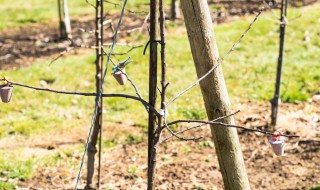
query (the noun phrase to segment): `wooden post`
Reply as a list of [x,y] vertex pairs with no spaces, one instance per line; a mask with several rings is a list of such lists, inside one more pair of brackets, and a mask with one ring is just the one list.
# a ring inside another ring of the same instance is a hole
[[[214,30],[208,5],[206,0],[181,0],[181,5],[184,17],[195,66],[199,78],[209,71],[218,61],[219,54],[214,34]],[[211,130],[213,137],[221,171],[224,183],[225,189],[230,190],[250,189],[249,183],[244,163],[238,136],[236,129],[232,128],[228,128],[212,125]],[[209,120],[212,120],[218,117],[230,114],[232,112],[229,98],[223,75],[221,66],[218,66],[213,72],[200,82],[200,86]],[[229,124],[234,124],[234,120],[232,116],[219,121]]]
[[281,4],[280,21],[280,38],[279,53],[278,60],[277,71],[276,80],[274,97],[272,98],[270,102],[272,107],[271,110],[271,124],[273,128],[275,127],[277,122],[277,118],[278,108],[280,100],[280,88],[281,80],[282,66],[284,49],[285,33],[286,26],[287,4],[287,0],[282,0]]
[[[95,154],[98,152],[96,147],[98,136],[100,131],[99,156],[98,182],[96,186],[100,187],[100,170],[101,144],[102,122],[102,113],[103,99],[101,96],[101,101],[99,102],[96,119],[93,130],[88,147],[88,151],[87,156],[88,156],[87,171],[87,180],[86,189],[92,189],[92,180],[94,171]],[[102,89],[103,63],[103,7],[103,0],[96,0],[96,30],[95,34],[96,40],[96,46],[98,47],[96,50],[96,76],[95,74],[96,82],[96,90],[98,94],[101,88]],[[97,104],[97,99],[96,102]]]

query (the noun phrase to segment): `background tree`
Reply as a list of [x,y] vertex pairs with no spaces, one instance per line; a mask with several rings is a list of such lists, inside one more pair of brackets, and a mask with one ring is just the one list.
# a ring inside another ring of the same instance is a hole
[[71,40],[72,36],[71,31],[71,27],[69,15],[68,10],[68,4],[67,0],[58,0],[58,5],[59,17],[59,21],[60,37],[63,39],[70,38]]
[[171,0],[171,20],[175,21],[174,20],[181,17],[179,3],[179,1],[175,0]]

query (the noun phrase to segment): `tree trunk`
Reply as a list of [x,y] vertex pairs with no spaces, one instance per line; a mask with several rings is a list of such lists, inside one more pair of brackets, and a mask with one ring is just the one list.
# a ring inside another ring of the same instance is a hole
[[275,91],[273,99],[270,102],[272,107],[271,110],[271,124],[273,128],[276,126],[277,120],[278,108],[280,100],[280,91],[282,67],[283,59],[284,48],[285,34],[286,25],[287,5],[287,0],[282,0],[281,4],[280,21],[280,36],[279,52],[277,69],[276,82],[275,87]]
[[[155,107],[156,102],[157,82],[157,40],[157,15],[158,17],[157,11],[157,7],[158,1],[156,0],[150,0],[150,40],[149,71],[149,102],[151,106]],[[155,128],[156,122],[155,124],[156,117],[153,112],[149,107],[148,124],[148,178],[148,190],[152,189],[153,187],[153,179],[154,169],[152,166],[152,153],[154,150],[154,134]]]
[[59,15],[60,33],[60,37],[63,39],[70,38],[70,39],[72,38],[71,31],[71,27],[69,15],[68,11],[68,7],[67,0],[62,0],[62,4],[61,5],[61,0],[58,0],[58,7]]
[[171,0],[171,20],[173,21],[178,18],[181,18],[180,10],[179,5],[179,1],[175,0]]
[[[206,0],[181,0],[181,5],[184,16],[190,44],[197,74],[199,78],[209,71],[218,61],[219,54],[214,34],[214,30],[208,5]],[[244,163],[238,136],[236,129],[232,128],[227,128],[211,125],[211,130],[215,145],[221,171],[224,183],[225,189],[230,190],[250,189],[249,183]],[[223,75],[221,66],[218,66],[213,72],[200,82],[200,86],[209,120],[212,120],[218,117],[226,115],[231,113],[231,107],[229,98]],[[229,124],[234,124],[234,120],[232,116],[225,119],[222,119],[221,122]]]
[[[96,40],[96,46],[98,47],[96,50],[96,76],[95,74],[96,82],[96,90],[98,94],[102,88],[103,62],[103,49],[102,43],[103,45],[103,0],[96,0],[96,30],[95,34]],[[87,180],[86,189],[91,189],[92,187],[92,180],[94,172],[95,155],[97,152],[96,144],[97,144],[98,137],[99,131],[101,135],[102,125],[102,113],[103,99],[101,96],[101,100],[99,102],[96,99],[96,104],[98,103],[98,108],[95,122],[93,132],[90,139],[87,156],[88,156],[87,171]],[[100,185],[100,162],[101,150],[101,146],[100,146],[99,151],[99,160],[98,183],[98,188]],[[100,139],[100,145],[101,145],[101,137]]]

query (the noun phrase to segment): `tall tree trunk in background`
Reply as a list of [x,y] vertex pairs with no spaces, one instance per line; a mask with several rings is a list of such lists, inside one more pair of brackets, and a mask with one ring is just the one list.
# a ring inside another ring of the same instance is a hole
[[173,21],[178,18],[181,18],[180,10],[179,5],[179,1],[175,0],[171,0],[171,20]]
[[[58,5],[59,17],[59,21],[60,37],[63,39],[70,38],[70,39],[72,38],[71,31],[71,27],[69,15],[68,11],[68,7],[67,0],[62,0],[58,0]],[[62,1],[62,3],[60,2]]]
[[[95,33],[97,50],[96,48],[96,76],[95,74],[96,82],[96,90],[98,94],[101,88],[102,89],[103,63],[103,8],[103,0],[96,0],[96,28]],[[98,134],[102,132],[102,113],[103,99],[101,96],[101,100],[98,105],[98,107],[95,124],[93,130],[88,147],[88,151],[87,156],[88,156],[87,171],[87,182],[86,189],[92,188],[92,180],[94,172],[94,168],[95,156],[97,150],[96,146],[98,138]],[[101,145],[99,151],[99,159],[98,182],[98,188],[100,185],[100,171]],[[101,144],[101,134],[100,136],[100,146]],[[96,99],[96,104],[98,103]]]
[[[181,0],[181,4],[193,57],[198,77],[202,76],[210,70],[218,61],[219,54],[214,34],[214,30],[208,5],[206,0]],[[219,126],[211,125],[211,130],[213,137],[221,171],[224,183],[225,189],[230,190],[246,190],[250,189],[249,183],[245,167],[238,136],[236,129],[232,128],[227,128]],[[230,114],[232,112],[227,90],[224,79],[221,66],[218,66],[213,72],[200,82],[200,86],[205,104],[206,109],[209,120]],[[219,121],[229,124],[234,124],[234,120],[232,116]]]
[[272,107],[271,110],[271,124],[274,129],[275,125],[276,127],[278,110],[280,99],[280,88],[281,82],[282,68],[283,56],[284,50],[285,32],[286,26],[287,20],[286,22],[287,8],[287,0],[282,0],[281,3],[280,22],[280,38],[279,53],[278,60],[277,71],[276,80],[274,97],[272,98],[270,102]]

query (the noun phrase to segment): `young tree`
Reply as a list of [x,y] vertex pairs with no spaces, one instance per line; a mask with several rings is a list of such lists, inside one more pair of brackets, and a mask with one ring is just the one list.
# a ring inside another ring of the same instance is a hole
[[287,21],[286,17],[287,13],[287,0],[283,0],[281,1],[280,24],[280,34],[279,39],[280,37],[279,51],[276,80],[275,89],[273,100],[272,98],[271,101],[271,107],[272,105],[271,112],[271,123],[272,127],[275,127],[277,122],[277,118],[278,110],[280,99],[280,91],[281,79],[282,67],[284,50],[285,32]]
[[[206,74],[212,68],[219,63],[218,59],[219,55],[215,37],[214,36],[214,30],[208,5],[206,0],[181,0],[182,11],[184,16],[190,44],[196,70],[199,78]],[[211,125],[211,129],[222,175],[224,181],[225,189],[231,190],[250,189],[249,183],[244,163],[238,136],[236,129],[220,127],[215,125]],[[200,82],[200,85],[209,121],[219,117],[227,115],[231,113],[231,107],[229,98],[223,75],[221,66],[219,65],[216,69]],[[227,124],[234,124],[234,120],[232,116],[221,120],[220,121]]]
[[[97,109],[97,113],[96,118],[94,125],[93,132],[90,139],[87,156],[88,156],[87,171],[87,182],[86,189],[92,189],[92,181],[94,170],[95,156],[97,152],[96,144],[97,144],[99,134],[100,134],[99,147],[99,158],[98,181],[98,187],[100,187],[100,182],[101,148],[101,144],[102,122],[102,113],[103,99],[102,96],[100,101],[95,100]],[[103,25],[104,18],[103,5],[104,5],[103,0],[96,0],[95,11],[96,15],[95,16],[95,23],[96,31],[95,29],[96,46],[99,48],[96,48],[96,76],[95,74],[96,82],[96,92],[99,93],[102,88],[103,65],[103,42],[104,38],[103,33],[104,28]]]

